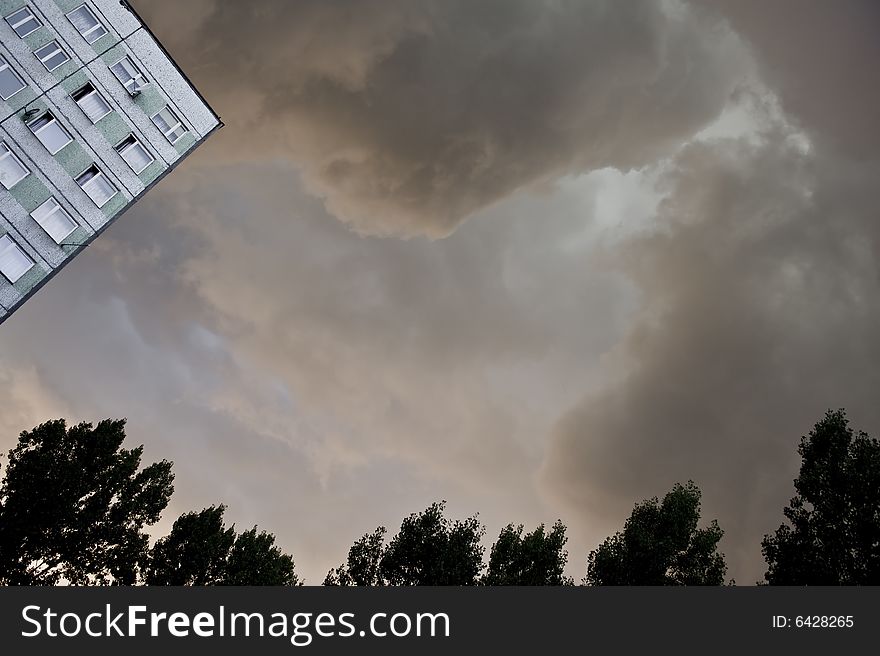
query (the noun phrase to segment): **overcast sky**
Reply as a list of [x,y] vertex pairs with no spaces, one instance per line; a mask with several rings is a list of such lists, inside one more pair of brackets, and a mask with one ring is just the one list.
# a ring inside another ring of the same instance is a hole
[[0,382],[8,392],[0,422],[0,450],[7,451],[22,430],[59,415],[74,421],[126,416],[131,444],[145,443],[145,460],[173,459],[176,494],[157,532],[164,532],[179,513],[224,501],[231,521],[273,531],[309,583],[319,583],[359,536],[444,498],[456,518],[479,512],[492,539],[505,524],[563,521],[569,526],[569,573],[580,579],[588,551],[621,526],[635,502],[692,478],[703,491],[703,520],[718,518],[732,578],[750,584],[763,576],[760,537],[778,526],[798,468],[797,441],[828,408],[846,407],[856,427],[880,434],[880,288],[876,189],[880,188],[879,4],[871,1],[715,0],[697,3],[504,0],[250,0],[137,0],[137,8],[227,125],[0,327]]

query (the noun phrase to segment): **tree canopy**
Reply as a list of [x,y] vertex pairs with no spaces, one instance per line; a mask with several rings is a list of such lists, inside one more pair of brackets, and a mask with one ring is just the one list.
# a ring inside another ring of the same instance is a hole
[[511,523],[503,529],[491,549],[487,573],[483,578],[483,583],[487,585],[518,585],[527,586],[550,585],[569,585],[574,582],[563,574],[568,555],[564,548],[567,541],[565,525],[558,519],[549,532],[545,532],[543,523],[533,531],[523,536],[524,525],[515,526]]
[[169,535],[158,540],[151,552],[146,577],[147,585],[297,585],[298,579],[294,571],[294,560],[274,546],[274,536],[265,532],[257,533],[256,527],[237,535],[233,527],[226,527],[223,520],[225,505],[209,507],[197,513],[185,513],[176,520]]
[[684,485],[678,484],[660,502],[657,496],[636,505],[623,530],[608,538],[594,551],[589,554],[587,574],[583,582],[590,585],[723,585],[726,567],[723,555],[716,550],[723,532],[714,519],[707,528],[697,528],[700,517],[700,491],[691,481]]
[[329,571],[324,581],[324,585],[333,586],[375,586],[384,585],[380,569],[382,556],[384,552],[384,539],[386,532],[385,527],[379,527],[371,534],[366,534],[356,541],[349,550],[346,562],[334,569]]
[[274,536],[254,528],[237,535],[233,527],[227,529],[223,523],[224,506],[213,506],[198,513],[185,513],[175,523],[170,535],[159,540],[151,550],[144,528],[157,522],[173,494],[172,464],[165,460],[140,468],[143,446],[124,450],[125,420],[103,420],[96,425],[81,423],[69,428],[61,418],[22,432],[16,447],[10,451],[0,488],[0,583],[13,585],[102,584],[171,583],[185,585],[231,584],[242,585],[291,585],[297,582],[292,558],[274,546]]
[[843,410],[828,412],[800,442],[798,452],[802,459],[799,475],[794,482],[796,494],[782,512],[788,521],[762,540],[762,549],[768,568],[765,578],[769,584],[793,585],[880,585],[880,442],[863,432],[854,433]]
[[330,585],[475,585],[484,566],[482,560],[484,550],[480,542],[486,530],[475,516],[464,520],[450,520],[445,517],[445,502],[431,504],[424,512],[411,514],[402,521],[400,529],[387,545],[383,545],[385,529],[381,526],[372,534],[366,534],[352,546],[346,563],[328,573],[324,583]]
[[148,550],[148,538],[143,528],[156,522],[168,503],[173,490],[171,463],[162,461],[140,469],[142,447],[122,449],[125,420],[104,420],[95,425],[81,423],[68,429],[64,419],[42,423],[30,431],[22,432],[17,446],[11,450],[0,490],[0,579],[8,584],[51,585],[63,580],[75,584],[134,584]]
[[[224,504],[180,515],[168,535],[151,544],[146,529],[157,522],[174,492],[172,464],[165,460],[142,466],[143,446],[124,448],[125,420],[111,420],[69,426],[60,418],[21,433],[17,444],[9,453],[0,486],[0,585],[97,585],[298,585],[293,558],[275,545],[275,536],[254,526],[240,533],[224,522]],[[782,511],[786,521],[762,541],[767,583],[793,585],[880,585],[880,441],[850,428],[845,412],[828,412],[800,442],[801,467],[794,484],[796,494]],[[447,518],[444,500],[403,519],[397,532],[387,541],[384,526],[362,536],[349,549],[346,561],[328,573],[323,584],[342,586],[477,585],[569,585],[574,582],[563,574],[568,560],[566,526],[558,519],[549,530],[543,524],[526,533],[523,525],[506,525],[490,549],[488,567],[483,563],[485,528],[476,515],[460,521]],[[727,567],[718,546],[724,533],[715,520],[700,529],[701,492],[693,482],[675,485],[661,500],[655,497],[636,504],[622,530],[607,538],[588,555],[585,585],[723,585]]]

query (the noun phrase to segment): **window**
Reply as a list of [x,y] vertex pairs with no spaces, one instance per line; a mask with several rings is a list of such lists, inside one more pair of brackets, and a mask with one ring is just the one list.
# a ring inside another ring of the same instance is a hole
[[70,58],[67,54],[56,41],[52,41],[33,52],[49,71],[53,71],[63,64],[67,62]]
[[135,172],[139,174],[151,164],[154,160],[152,156],[142,145],[133,134],[132,134],[116,146],[116,150]]
[[49,151],[53,155],[57,153],[73,140],[65,129],[61,126],[50,112],[46,112],[41,116],[30,123],[29,127],[31,130]]
[[99,208],[104,206],[117,192],[116,188],[96,166],[92,165],[76,178],[76,181],[80,186]]
[[123,84],[130,94],[135,95],[141,88],[147,84],[147,80],[136,66],[132,62],[129,57],[125,57],[115,64],[113,64],[110,68],[119,81]]
[[88,43],[92,44],[107,33],[107,31],[88,6],[84,4],[67,14],[69,20]]
[[34,264],[28,255],[7,235],[3,235],[0,239],[0,272],[13,284],[22,277]]
[[55,242],[59,244],[67,237],[76,230],[77,225],[67,212],[57,202],[54,198],[49,198],[30,214],[34,219],[49,235]]
[[5,19],[19,37],[23,38],[36,30],[42,25],[29,8],[26,6],[5,17]]
[[8,64],[4,58],[0,55],[0,96],[5,100],[9,99],[15,94],[25,88],[25,84]]
[[97,123],[103,117],[111,113],[111,109],[109,105],[97,91],[91,83],[88,83],[70,95],[80,107],[93,124]]
[[13,152],[12,153],[4,143],[0,143],[0,181],[6,189],[10,189],[28,175],[29,171]]
[[172,144],[176,142],[188,131],[170,108],[167,106],[151,118],[153,123],[159,128]]

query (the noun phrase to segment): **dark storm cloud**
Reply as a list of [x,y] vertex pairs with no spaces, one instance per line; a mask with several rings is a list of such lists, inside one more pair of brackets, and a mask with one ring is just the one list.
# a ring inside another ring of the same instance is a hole
[[880,4],[873,0],[846,0],[839,2],[802,2],[798,0],[711,0],[705,3],[697,2],[693,5],[699,9],[711,8],[727,19],[732,27],[755,47],[765,81],[781,98],[785,111],[796,117],[813,136],[827,147],[843,150],[850,157],[867,160],[875,159],[880,151],[880,132],[877,128],[877,118],[880,113],[880,89],[876,77],[876,66],[880,59],[880,39],[877,34],[880,23]]
[[[222,501],[230,505],[230,518],[245,526],[256,522],[278,535],[280,543],[297,554],[299,570],[315,583],[343,557],[350,541],[379,524],[389,524],[441,497],[463,515],[479,510],[494,531],[510,521],[553,522],[556,512],[544,509],[529,480],[541,457],[535,438],[572,400],[565,391],[581,389],[588,374],[575,362],[612,345],[623,318],[616,289],[599,270],[579,282],[590,242],[573,245],[586,226],[583,214],[604,185],[595,183],[502,206],[442,241],[362,238],[331,217],[295,183],[296,171],[280,164],[200,166],[196,155],[130,212],[4,326],[3,379],[18,412],[4,414],[3,451],[21,429],[53,416],[86,419],[126,415],[132,444],[147,444],[147,458],[173,458],[178,476],[173,506],[166,515]],[[585,329],[591,316],[603,319]]]
[[658,214],[655,234],[632,240],[618,251],[621,270],[637,283],[645,302],[628,335],[614,350],[610,360],[619,381],[586,398],[558,423],[543,471],[550,487],[592,522],[595,539],[621,522],[636,499],[663,493],[675,482],[693,478],[705,489],[704,507],[728,529],[725,547],[740,581],[749,584],[761,576],[760,538],[777,526],[797,468],[796,442],[828,408],[847,407],[855,424],[875,434],[880,430],[875,396],[880,380],[873,365],[880,357],[880,273],[877,266],[880,242],[873,194],[880,181],[876,120],[878,87],[868,80],[871,63],[878,60],[872,7],[865,3],[730,3],[719,3],[754,51],[761,76],[779,93],[781,116],[765,105],[764,131],[753,139],[725,140],[688,145],[672,162],[660,182],[667,194]]
[[[876,229],[876,89],[869,84],[866,4],[777,3],[697,3],[691,12],[674,2],[353,2],[257,0],[140,1],[137,7],[228,124],[3,326],[0,379],[14,401],[3,415],[4,449],[17,432],[49,417],[128,416],[133,443],[146,442],[148,458],[174,458],[178,476],[173,513],[224,500],[241,526],[259,523],[297,556],[299,570],[316,583],[358,535],[446,497],[458,517],[479,510],[493,533],[508,522],[566,521],[572,528],[570,573],[581,577],[585,553],[623,521],[633,502],[691,477],[705,489],[705,514],[721,519],[736,578],[748,584],[761,574],[757,540],[777,523],[796,468],[795,441],[827,407],[848,406],[857,424],[880,433],[871,394],[878,388]],[[693,136],[727,105],[738,106],[747,137],[709,140]],[[359,237],[333,215],[364,233],[446,236],[445,240]],[[647,167],[641,172],[581,171],[604,166]],[[725,16],[749,45],[730,35]],[[654,217],[655,194],[665,199]]]
[[447,236],[468,215],[526,185],[566,174],[610,166],[626,169],[655,161],[716,116],[748,67],[734,41],[713,17],[698,20],[676,3],[643,2],[594,2],[502,0],[431,2],[404,0],[365,2],[306,0],[298,1],[203,3],[198,28],[181,20],[176,28],[162,22],[163,2],[143,6],[148,18],[156,15],[159,30],[186,65],[191,63],[232,129],[247,131],[247,138],[230,145],[226,157],[273,151],[295,158],[312,189],[324,197],[331,212],[366,233]]

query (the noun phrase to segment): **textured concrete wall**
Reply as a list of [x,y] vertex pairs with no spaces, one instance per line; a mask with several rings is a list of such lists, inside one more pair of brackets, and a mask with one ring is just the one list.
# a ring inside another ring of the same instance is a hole
[[[0,53],[27,86],[4,102],[0,98],[0,139],[31,172],[8,191],[0,185],[0,235],[8,234],[34,262],[34,266],[14,284],[0,275],[0,322],[49,276],[60,269],[84,244],[147,190],[149,185],[179,162],[181,158],[220,123],[218,119],[135,15],[117,0],[85,0],[108,33],[89,45],[70,22],[65,14],[83,4],[83,0],[0,0],[0,17],[4,18],[26,4],[43,25],[25,38],[20,38],[4,20],[0,20]],[[25,111],[48,109],[74,140],[54,155],[47,150],[22,120]],[[29,214],[49,197],[53,196],[80,226],[59,246]],[[75,177],[95,163],[119,192],[100,209],[75,182]],[[90,81],[111,108],[112,112],[93,125],[69,94]],[[138,96],[132,98],[108,67],[126,55],[147,77],[148,84]],[[156,160],[137,175],[114,149],[124,138],[133,133]],[[150,117],[167,105],[179,116],[189,133],[172,145],[153,123]],[[53,71],[47,71],[33,51],[55,39],[72,60]]]

